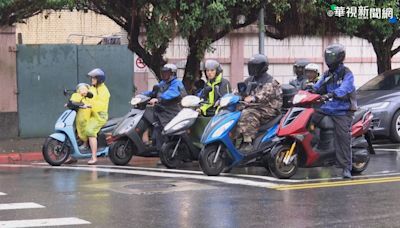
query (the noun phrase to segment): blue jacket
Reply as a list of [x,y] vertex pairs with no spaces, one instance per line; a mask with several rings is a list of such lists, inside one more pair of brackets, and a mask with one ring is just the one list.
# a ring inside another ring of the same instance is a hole
[[345,115],[349,112],[350,108],[350,99],[338,99],[341,97],[346,97],[355,90],[354,77],[351,71],[347,71],[342,80],[341,81],[338,74],[345,69],[344,64],[340,64],[334,73],[333,81],[332,79],[328,82],[327,82],[326,86],[323,86],[325,79],[328,77],[329,71],[326,71],[319,81],[314,85],[314,89],[321,94],[333,93],[333,99],[327,102],[321,106],[321,109],[325,114],[334,116]]
[[[158,85],[160,89],[156,97],[161,99],[161,101],[168,101],[185,96],[186,95],[186,91],[182,82],[175,77],[168,82],[167,82],[163,80],[158,83]],[[147,91],[143,93],[143,94],[147,96],[151,96],[152,92],[153,91]]]

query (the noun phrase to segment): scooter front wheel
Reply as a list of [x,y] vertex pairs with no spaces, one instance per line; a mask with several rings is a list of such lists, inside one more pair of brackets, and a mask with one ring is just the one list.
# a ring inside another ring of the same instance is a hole
[[133,146],[131,140],[127,139],[121,139],[112,143],[109,148],[109,157],[113,164],[123,166],[129,163],[133,155]]
[[62,142],[50,137],[48,138],[47,138],[43,145],[42,149],[42,153],[45,161],[49,164],[53,166],[59,166],[65,162],[66,161],[70,154],[70,147],[68,147],[66,142]]
[[[185,149],[183,143],[181,142],[177,149],[176,147],[177,143],[176,141],[171,141],[173,142],[168,142],[163,144],[159,154],[162,164],[168,168],[173,169],[180,167],[183,163],[180,154],[185,151],[181,151]],[[175,148],[177,151],[174,153]]]
[[201,152],[199,156],[199,163],[201,168],[206,175],[211,176],[217,176],[221,173],[225,166],[225,164],[223,156],[222,157],[223,151],[223,145],[219,144],[221,145],[207,145]]
[[364,162],[353,162],[352,165],[352,174],[361,174],[367,167],[369,163],[370,159],[369,154],[368,157],[366,161]]
[[268,165],[271,173],[278,178],[283,179],[287,179],[293,176],[297,171],[298,167],[297,162],[297,158],[295,157],[289,164],[285,164],[283,160],[284,160],[285,156],[290,149],[291,146],[287,144],[277,145],[271,152],[271,155],[268,160]]

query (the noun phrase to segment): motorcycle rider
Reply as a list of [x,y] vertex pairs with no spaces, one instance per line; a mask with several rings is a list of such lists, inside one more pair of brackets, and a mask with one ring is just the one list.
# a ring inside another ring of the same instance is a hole
[[161,81],[157,85],[158,88],[155,94],[151,94],[155,91],[148,91],[143,94],[153,97],[149,102],[151,105],[155,105],[154,117],[156,124],[154,128],[153,135],[153,139],[158,139],[154,141],[156,141],[157,149],[159,150],[164,142],[162,134],[162,130],[168,122],[174,118],[181,109],[180,105],[180,101],[182,97],[186,96],[186,91],[182,82],[177,79],[177,69],[176,65],[172,64],[165,64],[161,70]]
[[306,81],[303,88],[302,89],[304,90],[308,88],[313,88],[313,85],[317,83],[320,78],[319,67],[317,64],[311,63],[306,65],[305,70]]
[[304,84],[305,84],[307,79],[305,75],[305,71],[304,70],[306,65],[310,63],[309,62],[307,59],[300,59],[296,61],[295,62],[293,66],[293,72],[295,73],[296,77],[296,78],[290,81],[289,84],[293,86],[297,89],[299,90],[304,88]]
[[90,99],[89,104],[91,106],[91,110],[90,117],[88,121],[84,131],[83,144],[80,148],[81,150],[88,149],[87,144],[89,143],[92,154],[92,158],[88,162],[89,165],[93,165],[97,163],[97,135],[100,130],[106,123],[108,119],[108,110],[110,95],[108,88],[105,84],[106,76],[103,70],[99,68],[95,68],[86,75],[91,79],[91,86],[88,90],[93,94],[93,98]]
[[335,147],[336,156],[338,164],[343,170],[342,174],[343,178],[351,178],[352,161],[351,142],[351,126],[353,118],[353,113],[357,108],[355,96],[355,91],[354,78],[353,74],[343,63],[346,54],[344,46],[340,44],[330,44],[325,51],[324,58],[329,70],[325,72],[319,81],[314,86],[314,90],[318,93],[322,95],[322,99],[327,102],[321,106],[321,113],[317,113],[313,118],[316,123],[326,115],[331,117],[334,123],[334,134],[336,149]]
[[249,152],[253,149],[252,142],[260,126],[266,123],[280,114],[283,101],[281,85],[273,77],[267,73],[269,63],[266,56],[261,54],[256,54],[248,61],[248,73],[251,76],[244,81],[248,88],[253,81],[258,85],[250,91],[250,95],[248,95],[243,99],[247,104],[243,110],[237,126],[236,136],[243,135],[243,141],[240,150],[245,153]]
[[207,116],[214,116],[216,111],[215,103],[224,95],[231,92],[231,87],[229,81],[223,78],[222,73],[222,69],[219,62],[215,60],[207,60],[204,65],[205,69],[205,73],[207,78],[207,82],[202,95],[206,102],[205,104],[200,107],[202,115]]

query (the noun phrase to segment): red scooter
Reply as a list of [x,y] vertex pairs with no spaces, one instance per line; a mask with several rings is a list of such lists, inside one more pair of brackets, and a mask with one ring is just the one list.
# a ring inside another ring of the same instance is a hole
[[[281,121],[277,133],[280,141],[271,151],[268,161],[269,168],[272,174],[279,178],[289,178],[293,176],[299,167],[307,168],[314,167],[322,167],[335,165],[336,159],[334,145],[334,124],[331,118],[328,116],[323,117],[316,126],[311,119],[316,110],[321,103],[321,95],[311,93],[307,91],[299,91],[294,97],[292,102],[293,106],[284,117]],[[354,119],[352,125],[352,173],[357,174],[362,172],[367,168],[370,158],[370,154],[374,153],[371,142],[370,126],[373,116],[370,110],[360,110],[355,113]]]

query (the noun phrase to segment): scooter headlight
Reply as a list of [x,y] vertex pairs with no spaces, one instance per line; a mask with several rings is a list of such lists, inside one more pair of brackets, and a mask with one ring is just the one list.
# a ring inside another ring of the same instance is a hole
[[126,133],[132,129],[134,125],[135,122],[133,117],[129,118],[128,118],[122,123],[121,124],[119,128],[118,126],[118,130],[117,128],[116,131],[114,135],[122,135]]
[[220,107],[224,107],[228,106],[231,100],[231,97],[229,96],[227,97],[222,97],[220,101]]
[[177,124],[171,128],[173,131],[177,131],[186,126],[187,126],[187,125],[190,121],[191,120],[186,120],[184,121],[183,121]]
[[57,129],[61,129],[65,127],[67,125],[63,122],[58,122],[55,124],[55,128]]
[[219,128],[212,134],[212,138],[215,138],[221,136],[228,128],[232,126],[232,124],[236,121],[232,120],[224,124]]
[[297,104],[301,102],[303,99],[307,97],[305,94],[296,94],[293,99],[293,104]]

